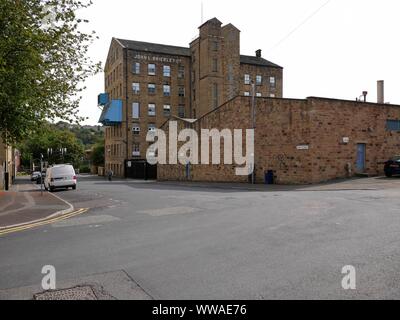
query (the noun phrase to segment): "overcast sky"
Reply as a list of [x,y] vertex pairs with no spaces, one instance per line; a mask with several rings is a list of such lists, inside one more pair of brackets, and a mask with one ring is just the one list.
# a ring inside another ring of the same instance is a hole
[[[363,90],[368,90],[368,101],[376,102],[376,80],[385,80],[385,101],[395,104],[400,104],[400,0],[244,0],[154,0],[150,1],[122,0],[93,0],[94,4],[80,14],[90,20],[89,27],[97,32],[100,39],[92,46],[90,54],[93,59],[104,64],[112,37],[181,46],[187,46],[198,34],[198,27],[201,23],[201,2],[203,2],[203,21],[216,17],[224,24],[231,23],[241,30],[241,54],[254,55],[255,50],[262,49],[263,57],[284,67],[283,90],[284,98],[302,98],[313,96],[354,100],[361,95]],[[97,103],[97,94],[104,91],[104,77],[102,73],[86,81],[87,89],[84,93],[80,109],[81,115],[89,117],[86,124],[97,124],[100,113]]]

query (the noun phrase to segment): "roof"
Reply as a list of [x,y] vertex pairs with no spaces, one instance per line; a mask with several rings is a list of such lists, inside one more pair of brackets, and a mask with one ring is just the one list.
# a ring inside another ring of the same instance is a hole
[[146,51],[150,52],[168,54],[172,55],[187,56],[191,56],[190,48],[184,47],[174,46],[168,45],[151,43],[131,40],[119,39],[115,39],[120,42],[123,46],[129,49],[141,51]]
[[[190,48],[160,44],[138,41],[130,40],[115,38],[121,45],[129,49],[134,50],[149,52],[159,53],[172,55],[185,56],[190,57],[191,53]],[[258,57],[254,56],[240,55],[240,63],[245,64],[278,68],[282,68],[282,67],[263,58]]]
[[221,25],[223,23],[220,21],[215,17],[211,19],[210,19],[205,22],[200,26],[198,27],[199,29],[203,27],[205,25],[209,23]]
[[244,64],[248,64],[253,65],[270,67],[279,68],[283,69],[284,68],[263,58],[254,56],[241,55],[240,58],[240,63]]

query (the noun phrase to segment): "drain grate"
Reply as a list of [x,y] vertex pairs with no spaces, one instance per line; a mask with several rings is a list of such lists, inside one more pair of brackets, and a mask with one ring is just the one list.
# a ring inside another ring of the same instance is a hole
[[34,300],[98,300],[91,286],[78,286],[72,288],[57,290],[40,293],[34,295]]

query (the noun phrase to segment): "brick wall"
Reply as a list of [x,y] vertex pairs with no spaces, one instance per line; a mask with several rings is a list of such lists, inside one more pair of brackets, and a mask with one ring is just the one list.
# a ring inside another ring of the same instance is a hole
[[[366,143],[365,173],[371,175],[383,174],[383,162],[395,154],[400,154],[400,132],[386,131],[386,119],[400,119],[400,106],[386,105],[319,98],[309,98],[305,100],[262,98],[256,98],[255,157],[256,179],[261,184],[264,180],[264,173],[268,170],[273,170],[278,184],[299,184],[314,183],[352,176],[356,173],[357,143]],[[244,129],[251,128],[251,97],[237,97],[214,111],[207,114],[192,125],[199,133],[201,129]],[[198,181],[235,181],[246,182],[249,178],[235,175],[235,165],[191,165],[189,180]],[[182,165],[159,165],[157,177],[161,180],[187,180],[187,169]],[[348,143],[342,142],[345,137],[349,139]],[[349,163],[351,167],[351,174],[347,169]]]

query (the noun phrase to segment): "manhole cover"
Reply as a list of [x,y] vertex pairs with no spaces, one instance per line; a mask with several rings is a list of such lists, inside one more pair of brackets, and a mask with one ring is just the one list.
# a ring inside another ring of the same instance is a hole
[[57,290],[52,291],[48,291],[34,295],[34,300],[98,300],[93,290],[90,286],[79,286],[73,288]]

